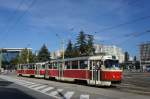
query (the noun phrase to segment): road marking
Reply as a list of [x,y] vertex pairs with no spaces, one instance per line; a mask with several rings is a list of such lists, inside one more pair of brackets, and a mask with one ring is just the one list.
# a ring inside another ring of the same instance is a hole
[[19,83],[24,86],[27,86],[35,84],[37,83],[31,83],[24,81],[20,81],[15,83]]
[[[66,99],[71,99],[72,97],[72,96],[76,93],[72,91],[68,91],[63,95],[61,92],[65,89],[57,89],[53,91],[50,90],[54,89],[54,87],[51,87],[47,85],[34,83],[28,81],[16,79],[12,79],[11,77],[1,76],[0,77],[1,77],[8,80],[8,81],[12,81],[17,84],[24,86],[32,90],[34,90],[50,96],[58,99],[63,99],[61,98]],[[89,99],[90,97],[90,95],[86,94],[81,94],[80,97],[80,99]],[[52,92],[49,93],[47,92],[50,91]],[[60,96],[64,96],[65,97],[60,97]],[[45,89],[42,89],[43,88]],[[43,90],[40,90],[41,89]]]
[[89,99],[89,95],[80,95],[80,99]]
[[36,83],[25,81],[24,82],[32,84],[34,84]]
[[46,88],[40,91],[43,93],[44,93],[53,89],[55,88],[53,87],[47,87],[49,88]]
[[63,89],[57,89],[57,90],[50,93],[49,95],[54,96],[56,96],[58,94],[60,94],[58,93],[63,91]]
[[69,99],[73,96],[74,92],[70,91],[72,92],[69,91],[64,95],[65,99]]
[[24,83],[21,85],[28,86],[33,85],[35,84]]
[[28,84],[28,83],[21,81],[14,81],[18,84]]
[[30,86],[26,86],[28,87],[31,88],[42,85],[40,84],[34,84]]
[[43,86],[36,87],[33,89],[38,90],[42,88],[47,87],[47,85],[41,85]]

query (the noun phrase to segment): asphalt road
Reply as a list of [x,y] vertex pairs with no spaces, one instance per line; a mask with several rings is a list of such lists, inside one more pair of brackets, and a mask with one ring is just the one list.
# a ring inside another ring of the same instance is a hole
[[[13,87],[12,94],[16,90],[19,92],[16,92],[26,96],[26,99],[54,99],[58,98],[63,99],[135,99],[149,99],[150,93],[149,87],[150,85],[148,81],[150,80],[150,78],[149,74],[141,73],[125,73],[123,77],[123,81],[122,84],[118,85],[108,88],[90,86],[80,85],[69,83],[59,82],[47,80],[39,79],[24,77],[18,77],[14,74],[13,73],[9,73],[6,75],[0,75],[0,79],[1,78],[5,79],[5,82],[8,81],[8,88],[10,87]],[[7,93],[7,89],[5,92],[5,89],[2,89],[0,92],[3,93]],[[7,86],[1,86],[3,87],[1,88],[7,88]],[[16,99],[18,98],[13,98]]]
[[53,99],[52,97],[45,95],[41,93],[37,92],[33,90],[29,90],[29,89],[14,83],[14,82],[9,81],[5,80],[4,80],[0,78],[0,99]]
[[141,72],[137,73],[132,72],[134,73],[127,72],[129,73],[124,73],[122,83],[120,85],[116,85],[116,90],[119,90],[120,91],[133,93],[146,95],[150,95],[150,73],[148,72],[143,72],[145,73]]

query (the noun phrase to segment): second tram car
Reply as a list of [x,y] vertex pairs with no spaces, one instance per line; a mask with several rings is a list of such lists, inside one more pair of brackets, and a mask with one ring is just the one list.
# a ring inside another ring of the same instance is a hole
[[26,76],[31,77],[44,78],[45,76],[45,68],[46,62],[42,62],[38,63],[34,63],[26,64],[22,64],[18,65],[17,71],[17,75],[20,76]]

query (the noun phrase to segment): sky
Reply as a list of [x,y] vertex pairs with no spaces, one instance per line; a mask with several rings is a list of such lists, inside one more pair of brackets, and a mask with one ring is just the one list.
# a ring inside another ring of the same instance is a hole
[[50,52],[55,51],[61,49],[61,42],[64,38],[65,45],[70,38],[74,43],[76,38],[80,31],[84,31],[85,33],[94,35],[94,42],[97,44],[115,45],[122,48],[124,51],[128,51],[131,56],[139,56],[139,44],[145,42],[150,41],[150,16],[149,12],[150,8],[149,3],[150,5],[150,0],[0,0],[0,41],[1,39],[0,46],[2,48],[24,48],[29,47],[33,49],[33,51],[39,50],[43,44],[46,44]]

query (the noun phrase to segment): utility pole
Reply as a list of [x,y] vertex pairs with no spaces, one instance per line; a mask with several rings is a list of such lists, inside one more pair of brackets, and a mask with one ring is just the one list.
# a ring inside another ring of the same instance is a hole
[[28,46],[27,49],[27,63],[29,63],[29,48],[30,44],[26,45]]
[[64,63],[64,39],[62,39],[62,69],[61,67],[62,71],[61,69],[62,73],[61,71],[62,75],[61,73],[62,77],[63,75]]
[[2,47],[0,50],[0,73],[1,73],[2,61]]
[[28,51],[27,56],[27,63],[29,63],[29,49],[27,47],[27,53]]
[[62,59],[64,63],[64,39],[62,39]]

